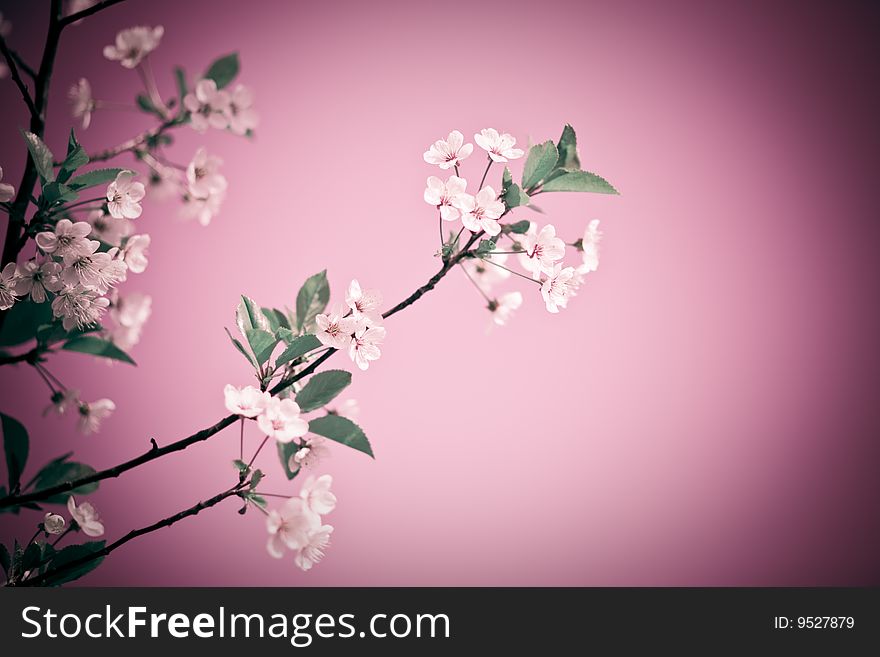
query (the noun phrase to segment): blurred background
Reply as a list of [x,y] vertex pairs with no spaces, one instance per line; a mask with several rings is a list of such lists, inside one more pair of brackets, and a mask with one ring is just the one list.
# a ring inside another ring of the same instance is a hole
[[[182,437],[224,416],[222,386],[250,384],[248,366],[225,337],[241,292],[266,305],[291,306],[304,278],[327,267],[335,302],[352,277],[383,292],[390,308],[438,269],[436,212],[421,200],[426,177],[438,172],[421,160],[427,145],[457,128],[468,137],[487,126],[510,132],[522,143],[556,139],[567,121],[577,130],[583,166],[610,179],[622,196],[542,195],[543,216],[518,208],[513,217],[553,223],[568,242],[580,238],[589,219],[602,220],[602,263],[566,311],[550,316],[530,283],[511,279],[500,290],[522,289],[526,301],[509,326],[487,332],[490,316],[464,276],[456,271],[417,304],[389,320],[382,358],[350,386],[377,459],[337,446],[317,471],[332,473],[339,504],[327,521],[336,527],[326,558],[308,574],[267,555],[265,519],[252,511],[241,517],[234,501],[124,546],[79,585],[875,585],[880,583],[878,320],[877,295],[878,12],[866,3],[704,2],[289,2],[130,0],[65,31],[52,87],[47,142],[60,152],[72,123],[66,90],[85,76],[99,99],[130,102],[141,87],[136,74],[101,56],[120,28],[163,24],[166,36],[151,58],[162,92],[173,94],[175,64],[196,75],[221,53],[240,52],[240,82],[253,89],[261,122],[252,140],[182,128],[170,153],[185,164],[200,145],[223,158],[229,189],[221,212],[208,227],[179,219],[179,203],[147,201],[137,231],[151,234],[150,267],[121,288],[153,296],[153,314],[133,355],[137,369],[70,353],[51,358],[50,370],[89,399],[112,397],[118,408],[96,436],[77,435],[71,418],[40,417],[49,397],[37,374],[25,367],[0,369],[1,407],[26,423],[33,446],[27,474],[67,450],[99,469]],[[90,498],[104,518],[109,540],[220,492],[233,483],[239,431],[231,428],[209,441],[106,482]],[[25,107],[9,77],[0,81],[0,161],[6,182],[17,184],[24,162]],[[0,10],[12,26],[9,42],[34,64],[42,51],[48,2],[1,2]],[[90,152],[114,145],[152,124],[142,113],[100,111],[79,139]],[[271,448],[259,456],[268,491],[297,493],[300,482],[287,483]],[[0,518],[2,541],[28,540],[38,513]],[[466,160],[461,175],[478,182],[483,159]],[[253,426],[245,439],[254,449],[261,438]],[[354,368],[339,354],[327,365]]]

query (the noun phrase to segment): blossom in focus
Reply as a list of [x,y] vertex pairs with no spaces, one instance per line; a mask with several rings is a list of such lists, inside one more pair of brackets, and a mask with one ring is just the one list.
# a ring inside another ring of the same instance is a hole
[[223,159],[216,156],[209,156],[204,148],[199,148],[185,171],[190,192],[197,197],[206,197],[211,194],[225,191],[227,187],[227,179],[218,171]]
[[29,296],[36,303],[44,303],[47,298],[46,292],[56,292],[62,288],[63,284],[60,278],[61,265],[51,260],[41,264],[32,259],[24,263],[18,267],[18,279],[15,286],[15,293],[20,296]]
[[59,257],[63,257],[71,253],[90,252],[91,240],[86,239],[92,229],[89,223],[82,221],[74,223],[67,219],[62,219],[57,222],[53,231],[44,231],[37,234],[35,238],[38,247],[46,254],[53,254]]
[[62,325],[65,330],[69,331],[76,327],[82,329],[98,322],[105,309],[109,306],[109,300],[105,297],[101,296],[95,291],[79,286],[61,288],[51,305],[54,317],[62,319]]
[[381,353],[378,345],[382,343],[386,336],[386,331],[384,327],[376,325],[371,325],[365,321],[361,321],[354,335],[351,339],[349,346],[349,355],[353,362],[362,370],[367,370],[371,361],[379,360]]
[[308,571],[323,558],[325,549],[329,546],[330,538],[334,528],[330,525],[323,525],[308,533],[306,542],[300,549],[294,559],[296,565],[303,571]]
[[559,263],[553,267],[553,271],[543,282],[540,290],[548,311],[552,313],[558,313],[560,308],[565,308],[570,297],[575,295],[579,281],[573,267],[562,267]]
[[17,268],[15,262],[9,262],[0,272],[0,310],[6,310],[12,307],[17,299],[15,291],[18,279],[17,276]]
[[465,179],[452,175],[445,182],[435,176],[428,177],[424,194],[424,201],[439,208],[441,218],[445,221],[455,221],[461,216],[460,210],[454,204],[455,199],[461,194],[465,193],[467,183]]
[[341,306],[336,304],[328,314],[320,314],[316,316],[317,331],[316,336],[323,345],[339,349],[343,349],[347,347],[353,334],[358,326],[354,317],[343,317],[343,312]]
[[148,295],[136,291],[116,298],[111,304],[109,314],[114,323],[113,327],[109,329],[109,336],[112,342],[125,351],[129,350],[139,342],[142,330],[151,313],[152,307],[152,298]]
[[330,489],[332,485],[332,475],[326,474],[319,477],[309,477],[304,483],[299,495],[306,503],[311,510],[317,514],[322,515],[329,513],[335,508],[337,501],[336,496],[332,493]]
[[84,502],[80,505],[76,505],[75,500],[72,494],[67,501],[68,510],[73,520],[86,535],[92,537],[99,537],[103,535],[105,530],[102,522],[95,508],[88,502]]
[[91,86],[86,78],[81,78],[75,83],[71,87],[68,92],[68,98],[72,108],[72,117],[81,121],[83,129],[87,129],[90,125],[92,113],[96,110],[96,102],[92,94]]
[[[0,182],[0,202],[8,202],[12,200],[15,195],[15,189],[12,185],[5,183]],[[2,181],[3,175],[3,171],[1,166],[0,168],[0,181]]]
[[508,133],[499,134],[498,131],[492,128],[487,128],[474,135],[474,139],[481,148],[487,151],[490,158],[495,162],[508,162],[508,160],[521,158],[524,154],[523,150],[512,147],[516,144],[516,139]]
[[90,224],[91,228],[90,236],[102,242],[111,246],[121,246],[123,239],[132,233],[134,229],[134,225],[132,221],[128,219],[117,219],[106,213],[103,210],[99,209],[91,212],[87,215],[85,221]]
[[300,416],[300,406],[291,399],[280,399],[274,397],[269,400],[265,409],[257,418],[257,424],[263,433],[279,442],[287,443],[296,438],[305,435],[308,431],[308,422]]
[[239,83],[231,93],[228,106],[226,112],[229,124],[229,130],[234,134],[242,136],[255,129],[258,124],[258,116],[256,112],[253,108],[253,95],[251,91]]
[[98,432],[102,421],[111,415],[115,408],[115,404],[112,400],[104,398],[91,403],[81,403],[79,407],[78,429],[82,434],[87,435]]
[[375,289],[371,289],[363,290],[360,285],[357,279],[353,279],[350,284],[346,292],[345,301],[348,306],[353,312],[354,318],[364,317],[371,322],[378,323],[381,319],[381,315],[379,311],[383,298],[381,292]]
[[229,121],[228,113],[231,100],[228,92],[217,88],[216,82],[212,79],[205,78],[198,81],[193,91],[185,96],[183,103],[186,110],[190,112],[192,127],[199,132],[204,132],[210,127],[218,129],[224,129],[228,127]]
[[[97,252],[91,251],[66,254],[63,259],[64,266],[61,275],[61,279],[64,284],[70,286],[80,285],[85,288],[97,290],[101,294],[107,293],[109,288],[126,279],[127,266],[123,261],[115,258],[118,248],[114,247],[106,252]],[[89,240],[89,249],[97,249],[100,243],[95,240]]]
[[491,290],[495,285],[505,280],[511,276],[511,272],[507,270],[492,264],[504,265],[509,255],[502,253],[497,253],[478,258],[473,258],[465,260],[461,265],[481,289],[487,292]]
[[151,52],[157,48],[164,33],[164,26],[157,26],[153,28],[144,26],[138,26],[118,31],[114,44],[105,46],[103,53],[106,58],[112,61],[119,61],[124,68],[133,69]]
[[473,233],[484,231],[491,236],[499,235],[501,227],[497,220],[505,211],[504,203],[498,200],[496,191],[490,186],[486,186],[474,196],[469,194],[461,194],[455,199],[455,204],[462,214],[462,224]]
[[111,216],[117,219],[136,219],[142,214],[142,208],[139,202],[145,197],[145,188],[143,183],[133,181],[135,172],[124,170],[119,173],[114,181],[108,186],[106,195],[108,210]]
[[65,519],[60,515],[49,512],[44,515],[43,523],[42,521],[44,531],[48,534],[53,535],[61,534],[64,530],[66,523]]
[[74,407],[78,408],[80,404],[78,391],[69,388],[61,391],[56,391],[52,396],[50,405],[44,409],[43,416],[51,413],[55,413],[62,416],[67,410]]
[[249,385],[242,388],[237,388],[231,385],[225,385],[224,392],[225,406],[231,413],[239,415],[243,417],[252,418],[256,417],[265,411],[272,398],[268,392],[264,392],[254,387]]
[[121,252],[122,258],[129,270],[135,273],[142,273],[148,265],[147,250],[151,242],[150,234],[138,234],[129,236]]
[[522,267],[530,272],[536,280],[542,272],[550,276],[557,261],[561,260],[565,254],[565,242],[556,236],[555,228],[552,224],[548,224],[539,231],[535,232],[528,232],[520,237],[520,245],[524,252],[518,255]]
[[321,524],[320,517],[312,511],[301,497],[292,497],[284,502],[279,509],[270,511],[267,517],[267,529],[270,535],[267,545],[267,549],[270,555],[276,558],[282,558],[284,554],[284,549],[298,550],[309,544],[309,535],[320,528]]
[[522,305],[523,299],[522,294],[518,291],[514,291],[505,294],[496,299],[490,306],[493,322],[497,325],[502,326],[506,324],[512,316],[514,312]]
[[437,165],[442,169],[449,169],[457,166],[460,162],[468,157],[473,152],[473,145],[469,143],[465,145],[463,134],[457,130],[453,130],[448,136],[446,140],[438,140],[431,145],[428,150],[424,152],[423,157],[426,163]]
[[602,233],[599,229],[599,220],[592,220],[588,225],[581,243],[581,247],[583,251],[583,264],[579,269],[584,273],[592,272],[597,270],[599,262],[599,243],[601,240]]

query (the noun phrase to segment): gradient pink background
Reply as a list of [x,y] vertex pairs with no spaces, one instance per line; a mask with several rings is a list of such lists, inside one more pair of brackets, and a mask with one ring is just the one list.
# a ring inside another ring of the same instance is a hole
[[[201,72],[216,55],[238,49],[244,64],[240,80],[255,90],[262,123],[253,142],[218,133],[178,132],[177,159],[186,162],[201,143],[224,158],[230,190],[221,214],[207,229],[177,220],[177,204],[148,203],[139,226],[153,236],[150,267],[123,287],[154,295],[154,313],[134,354],[140,367],[108,366],[74,354],[53,358],[51,369],[92,398],[111,396],[119,409],[97,437],[77,436],[69,419],[40,419],[47,393],[33,371],[2,368],[2,407],[27,423],[34,442],[29,471],[67,449],[100,469],[142,452],[153,435],[163,445],[222,417],[224,383],[248,384],[248,368],[224,335],[241,291],[268,305],[290,305],[303,279],[327,266],[335,298],[354,276],[395,304],[438,268],[436,215],[421,199],[425,178],[435,172],[420,159],[427,144],[456,127],[468,135],[488,125],[510,131],[521,141],[555,139],[566,121],[578,130],[582,162],[619,186],[622,196],[546,195],[540,205],[569,242],[595,217],[605,230],[602,265],[567,311],[552,317],[525,282],[526,303],[510,327],[485,334],[488,315],[466,280],[456,273],[411,309],[389,320],[383,358],[351,386],[377,459],[339,447],[322,469],[333,474],[340,505],[328,519],[336,528],[326,560],[307,575],[266,555],[264,519],[254,512],[241,518],[233,501],[116,551],[83,585],[824,585],[880,584],[878,499],[877,200],[877,15],[857,6],[815,9],[804,3],[437,2],[436,3],[129,2],[64,33],[47,140],[60,151],[70,123],[62,95],[78,75],[88,76],[99,98],[127,101],[138,87],[138,78],[100,55],[120,27],[163,23],[167,34],[152,60],[164,90],[171,92],[173,64]],[[204,444],[104,483],[92,500],[103,513],[110,540],[225,489],[235,477],[228,462],[237,454],[238,432],[230,429]],[[0,82],[2,164],[9,182],[16,182],[24,159],[17,131],[27,118],[9,79]],[[13,24],[12,43],[33,60],[42,44],[44,15],[30,3],[2,3]],[[90,151],[114,144],[149,122],[142,116],[104,113],[80,139]],[[270,449],[257,462],[269,473],[265,490],[294,491]],[[36,514],[2,518],[4,540],[30,535]],[[474,157],[462,172],[476,183],[482,166]],[[345,356],[329,364],[352,369]]]

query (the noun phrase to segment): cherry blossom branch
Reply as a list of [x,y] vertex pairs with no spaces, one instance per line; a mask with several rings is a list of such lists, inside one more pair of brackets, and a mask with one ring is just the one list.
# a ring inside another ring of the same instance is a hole
[[[228,415],[214,424],[187,437],[160,448],[153,441],[153,447],[142,455],[113,467],[73,480],[69,480],[48,488],[20,495],[9,495],[0,499],[0,509],[43,500],[56,495],[68,492],[85,485],[116,477],[132,469],[171,453],[183,450],[194,444],[205,441],[240,419],[238,415]],[[383,318],[387,318],[411,305],[433,288],[454,266],[468,255],[468,249],[484,234],[480,232],[473,235],[461,250],[454,256],[445,262],[442,268],[423,285],[391,309],[383,314]],[[281,381],[269,390],[270,394],[275,395],[312,373],[338,350],[329,349],[302,370],[289,378]]]
[[129,151],[133,151],[151,139],[158,137],[170,128],[178,124],[177,119],[168,119],[150,129],[145,131],[134,137],[121,143],[116,146],[95,154],[89,154],[89,162],[95,162],[106,161],[123,153]]
[[33,80],[36,78],[37,74],[17,51],[11,48],[8,48],[8,55],[13,57],[20,70],[29,76]]
[[228,498],[237,495],[250,484],[246,481],[242,481],[230,488],[204,501],[198,503],[180,512],[145,527],[133,530],[121,538],[99,550],[50,570],[40,575],[22,581],[17,586],[27,587],[40,585],[49,579],[83,566],[99,558],[105,557],[123,545],[134,539],[172,525],[184,519],[195,515],[218,504]]

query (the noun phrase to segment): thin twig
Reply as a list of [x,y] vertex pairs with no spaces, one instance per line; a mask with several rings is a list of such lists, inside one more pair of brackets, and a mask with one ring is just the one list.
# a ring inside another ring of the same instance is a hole
[[17,63],[7,46],[5,39],[0,34],[0,50],[8,62],[10,73],[12,78],[19,90],[25,102],[32,117],[39,119],[40,115],[40,111],[36,106],[27,86],[20,76]]
[[467,277],[474,286],[487,302],[491,304],[492,300],[480,286],[477,282],[467,270],[460,262],[459,265]]
[[62,28],[67,26],[111,6],[124,1],[125,0],[105,0],[83,10],[65,17],[61,19],[60,24]]

